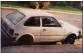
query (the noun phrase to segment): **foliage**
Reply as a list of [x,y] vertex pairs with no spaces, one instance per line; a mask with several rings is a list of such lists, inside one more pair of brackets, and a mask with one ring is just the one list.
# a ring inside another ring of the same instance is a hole
[[39,7],[39,2],[30,2],[30,6],[33,8],[38,9]]
[[57,2],[56,5],[59,6],[66,6],[67,4],[67,2],[66,1],[62,2],[60,1],[61,2]]
[[3,1],[2,3],[1,1],[1,5],[7,7],[23,7],[23,5],[18,4],[17,0],[16,2],[10,1],[11,2],[7,1]]
[[[3,1],[1,2],[3,6],[9,6],[13,5],[14,6],[15,5],[20,6],[18,5],[23,6],[24,4],[24,8],[26,4],[27,7],[30,6],[35,8],[36,6],[42,8],[46,8],[50,7],[50,3],[51,4],[54,6],[61,6],[65,7],[69,6],[75,8],[81,9],[81,1]],[[6,4],[8,5],[5,5]]]
[[[22,7],[24,8],[26,4],[26,7],[37,8],[35,9],[42,8],[47,9],[48,8],[54,10],[58,11],[56,10],[61,11],[69,11],[76,12],[80,12],[81,8],[80,2],[82,1],[2,1],[1,4],[2,6],[11,7],[19,7],[17,8]],[[79,9],[80,9],[80,10],[79,11]]]
[[43,1],[38,3],[40,3],[40,8],[43,8],[44,9],[49,7],[50,6],[50,2],[48,1]]
[[50,6],[49,8],[50,10],[59,11],[66,12],[77,13],[82,13],[81,10],[74,8],[69,7],[57,6]]

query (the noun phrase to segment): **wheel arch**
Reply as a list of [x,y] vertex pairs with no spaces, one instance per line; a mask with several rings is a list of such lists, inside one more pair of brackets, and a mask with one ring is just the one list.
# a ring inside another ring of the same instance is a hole
[[33,34],[25,34],[21,35],[17,37],[15,42],[17,42],[20,38],[25,36],[28,37],[29,36],[33,38],[33,40],[34,42],[34,38]]
[[68,38],[70,36],[74,35],[76,39],[76,34],[75,33],[71,33],[69,34],[68,34],[66,38]]
[[[66,44],[71,43],[69,44],[74,44],[76,38],[76,34],[74,33],[70,33],[72,34],[68,34],[66,38],[62,41],[61,40],[62,44]],[[68,42],[70,41],[69,38],[72,37],[73,37],[73,42]],[[75,37],[74,38],[74,36],[75,36]]]

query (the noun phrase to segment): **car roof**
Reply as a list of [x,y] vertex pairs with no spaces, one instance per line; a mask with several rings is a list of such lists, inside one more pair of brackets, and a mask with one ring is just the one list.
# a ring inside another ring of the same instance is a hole
[[16,9],[19,11],[23,13],[24,14],[26,15],[24,16],[50,16],[54,17],[55,16],[45,11],[36,9]]

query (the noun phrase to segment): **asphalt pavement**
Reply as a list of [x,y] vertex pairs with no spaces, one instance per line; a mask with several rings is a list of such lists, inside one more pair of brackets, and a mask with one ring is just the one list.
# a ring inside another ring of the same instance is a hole
[[1,49],[2,53],[82,53],[82,47],[77,47],[77,45],[70,45],[66,44],[68,45],[29,45],[31,46],[27,45],[16,46],[6,47],[2,48],[2,51]]

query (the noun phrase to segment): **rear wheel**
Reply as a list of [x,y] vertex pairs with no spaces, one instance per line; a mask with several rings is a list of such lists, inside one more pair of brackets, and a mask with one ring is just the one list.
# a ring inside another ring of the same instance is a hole
[[74,44],[76,36],[75,35],[72,35],[68,36],[63,42],[62,40],[62,44]]
[[21,37],[18,41],[17,43],[20,45],[29,45],[33,44],[33,38],[30,36],[26,36],[28,35]]

